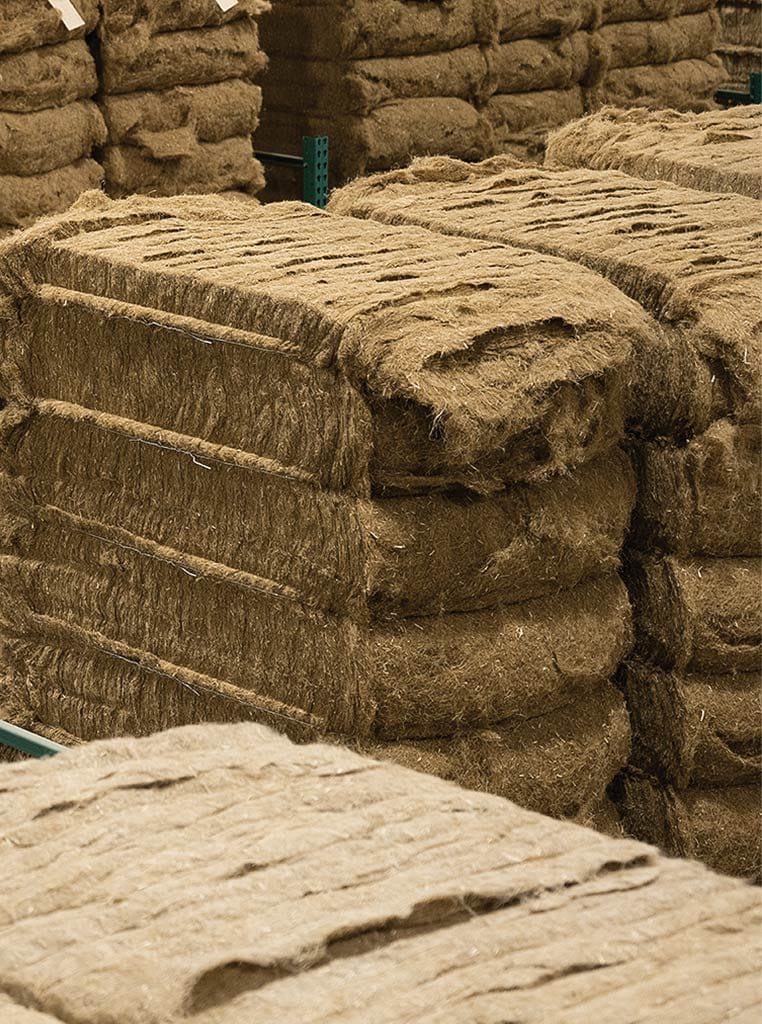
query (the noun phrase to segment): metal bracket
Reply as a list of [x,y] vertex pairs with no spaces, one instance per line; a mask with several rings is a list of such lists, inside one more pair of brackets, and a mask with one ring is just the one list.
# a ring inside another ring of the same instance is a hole
[[303,179],[302,195],[305,202],[322,209],[326,207],[328,199],[329,142],[328,136],[304,136],[302,142],[302,157],[279,153],[256,151],[255,156],[265,165],[290,167],[301,171]]
[[0,720],[0,743],[33,757],[42,758],[52,756],[66,750],[64,746],[2,720]]
[[731,89],[721,89],[716,91],[715,96],[716,102],[726,107],[755,104],[762,104],[762,72],[755,72],[750,75],[748,92]]

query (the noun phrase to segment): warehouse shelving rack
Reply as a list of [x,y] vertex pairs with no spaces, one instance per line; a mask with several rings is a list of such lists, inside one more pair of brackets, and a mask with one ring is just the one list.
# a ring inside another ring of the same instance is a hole
[[301,170],[303,178],[302,200],[320,209],[326,208],[328,197],[329,160],[329,140],[327,136],[304,136],[302,142],[302,157],[270,152],[256,151],[255,155],[265,166],[278,166]]
[[754,104],[762,104],[762,72],[755,72],[750,75],[748,92],[732,89],[719,89],[715,94],[715,99],[718,104],[727,107]]
[[0,745],[8,746],[22,753],[32,757],[41,758],[52,756],[66,749],[63,745],[54,742],[27,730],[15,726],[8,722],[0,720]]

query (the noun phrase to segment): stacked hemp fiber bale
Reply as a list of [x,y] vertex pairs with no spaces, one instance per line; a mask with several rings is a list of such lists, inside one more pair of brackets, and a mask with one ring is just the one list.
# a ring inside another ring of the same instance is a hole
[[606,787],[628,758],[627,709],[610,680],[631,646],[631,609],[616,569],[634,498],[633,470],[620,450],[631,349],[646,346],[653,326],[634,302],[584,268],[534,253],[327,215],[302,204],[235,205],[209,197],[111,202],[94,196],[69,215],[34,228],[3,251],[4,499],[2,581],[7,693],[14,719],[70,742],[206,720],[260,719],[301,738],[323,735],[561,816],[604,821]]
[[[0,946],[0,1013],[4,1024],[187,1024],[400,1024],[455,1024],[631,1022],[635,1024],[755,1024],[762,995],[759,890],[684,861],[664,858],[643,843],[607,837],[520,809],[507,801],[475,793],[331,746],[297,746],[261,725],[191,726],[147,738],[95,743],[52,759],[0,768],[0,887],[4,941]],[[43,913],[56,927],[39,928]]]
[[672,852],[694,855],[723,870],[745,876],[760,873],[760,636],[762,632],[759,513],[762,266],[757,236],[759,204],[746,196],[700,192],[605,171],[520,168],[492,159],[479,167],[433,158],[404,170],[354,183],[333,196],[331,210],[396,224],[419,224],[445,233],[528,247],[583,264],[604,275],[661,321],[659,341],[637,352],[629,413],[630,445],[638,470],[638,498],[626,558],[627,580],[635,606],[636,648],[621,681],[633,716],[634,754],[617,796],[630,830]]
[[599,79],[604,69],[603,53],[593,32],[600,20],[600,0],[552,0],[540,4],[526,0],[498,0],[498,39],[488,52],[492,75],[492,93],[483,110],[494,132],[493,151],[531,159],[541,155],[548,131],[581,116],[586,111],[586,93]]
[[641,109],[621,110],[609,107],[558,130],[548,140],[545,164],[552,167],[585,167],[597,169],[616,169],[641,178],[667,180],[691,188],[714,192],[734,192],[760,199],[762,195],[762,106],[745,105],[728,109],[695,114],[666,111],[653,112]]
[[168,0],[101,0],[102,15],[98,31],[100,103],[108,129],[108,144],[103,151],[107,191],[114,196],[141,193],[161,195],[227,192],[254,194],[264,187],[263,169],[253,154],[252,135],[257,126],[261,104],[261,89],[251,81],[267,67],[259,42],[257,19],[268,7],[268,0],[240,0],[232,5],[220,0],[186,0],[181,4]]
[[97,90],[96,67],[83,35],[94,28],[98,15],[97,0],[76,0],[76,11],[85,25],[69,30],[60,13],[45,0],[5,0],[0,7],[0,236],[32,222],[39,216],[64,211],[82,192],[99,186],[103,170],[92,158],[93,148],[105,140],[104,122],[92,98]]
[[606,104],[622,107],[641,106],[691,111],[707,110],[712,103],[714,92],[725,76],[721,61],[714,54],[718,28],[718,20],[713,0],[602,0],[601,24],[596,34],[608,68],[598,82],[588,93],[586,100],[589,111]]
[[725,67],[727,84],[744,90],[748,89],[749,77],[752,73],[762,73],[762,0],[720,0],[718,7],[720,22],[719,42],[717,46],[717,52]]
[[493,153],[492,133],[479,108],[492,89],[486,48],[496,37],[498,0],[306,0],[274,0],[271,13],[262,19],[262,39],[270,60],[260,138],[265,148],[290,153],[299,151],[302,135],[329,135],[332,180],[339,183],[370,171],[408,163],[412,156],[441,152],[476,161]]

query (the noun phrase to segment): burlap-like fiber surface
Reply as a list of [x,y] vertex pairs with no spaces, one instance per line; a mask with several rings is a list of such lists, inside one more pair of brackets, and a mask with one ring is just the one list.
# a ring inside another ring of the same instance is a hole
[[331,211],[376,219],[391,224],[420,224],[450,235],[465,236],[531,248],[585,264],[605,276],[659,319],[666,331],[637,355],[631,416],[647,433],[681,436],[705,429],[727,411],[746,421],[758,419],[761,342],[759,311],[762,301],[759,250],[755,236],[759,208],[751,198],[730,194],[707,194],[658,182],[645,181],[611,171],[520,168],[496,159],[474,167],[441,158],[417,162],[411,168],[359,181],[333,195]]
[[584,167],[621,170],[638,177],[673,181],[677,184],[712,192],[736,192],[756,198],[762,197],[762,173],[759,156],[762,139],[762,114],[756,105],[694,115],[669,111],[653,112],[607,108],[557,132],[549,141],[546,159],[548,166]]
[[[83,1024],[178,1024],[190,1017],[202,1024],[300,1024],[344,1020],[353,1024],[394,1024],[410,1015],[426,1024],[515,1021],[537,1024],[622,1019],[672,1024],[696,1020],[697,998],[707,1024],[753,1020],[759,992],[759,902],[756,890],[686,862],[663,859],[642,843],[610,839],[435,780],[335,748],[294,746],[259,726],[187,728],[146,739],[92,744],[55,761],[2,768],[0,876],[14,881],[4,894],[4,942],[0,948],[0,986],[14,1024],[77,1020]],[[56,865],[57,885],[50,887],[50,864]],[[42,916],[57,927],[40,929]]]

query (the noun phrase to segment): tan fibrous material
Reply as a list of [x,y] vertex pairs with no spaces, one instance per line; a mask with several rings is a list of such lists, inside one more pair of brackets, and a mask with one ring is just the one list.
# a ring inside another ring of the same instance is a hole
[[[90,100],[80,100],[62,108],[54,107],[30,113],[11,113],[0,110],[0,174],[21,176],[38,175],[64,167],[91,155],[93,148],[105,142],[107,133],[101,114],[96,104]],[[0,220],[4,196],[0,197]],[[40,210],[41,213],[58,211]]]
[[674,111],[617,110],[611,106],[555,133],[549,140],[546,162],[551,167],[588,167],[596,169],[615,169],[647,179],[670,180],[680,185],[712,192],[735,192],[755,198],[762,197],[762,177],[758,157],[762,140],[762,114],[758,106],[751,105],[695,115],[678,113]]
[[409,169],[383,174],[350,185],[333,195],[330,210],[394,224],[418,224],[445,233],[530,248],[582,263],[604,275],[661,321],[664,329],[638,348],[631,388],[631,421],[647,434],[679,437],[706,430],[714,420],[731,412],[741,422],[759,422],[761,348],[759,322],[762,270],[756,235],[758,204],[748,197],[731,194],[711,195],[659,182],[645,181],[611,171],[520,168],[512,161],[491,160],[475,166],[441,158],[416,162]]
[[[758,999],[759,893],[739,882],[715,876],[699,865],[664,859],[642,843],[611,839],[521,810],[513,805],[335,748],[294,746],[260,726],[196,727],[145,739],[93,744],[50,762],[4,767],[0,784],[14,796],[2,802],[0,874],[14,880],[16,898],[5,907],[7,940],[0,948],[0,976],[6,989],[56,1023],[77,1014],[84,1024],[157,1020],[178,1024],[191,1016],[201,1024],[268,1024],[272,1022],[388,1024],[412,1013],[423,1024],[510,1020],[583,1022],[591,1011],[612,1021],[626,1012],[639,1024],[675,1024],[693,1019],[700,985],[707,1024],[753,1017]],[[39,930],[41,909],[55,917],[56,929]],[[88,850],[86,863],[71,854],[73,838]],[[12,1024],[50,1024],[24,1012]],[[58,884],[50,888],[50,864],[56,865]],[[86,866],[88,886],[79,885]]]
[[21,113],[37,111],[52,107],[64,107],[76,101],[93,96],[98,88],[98,79],[94,60],[85,41],[75,39],[52,46],[46,46],[24,52],[0,55],[0,111]]

